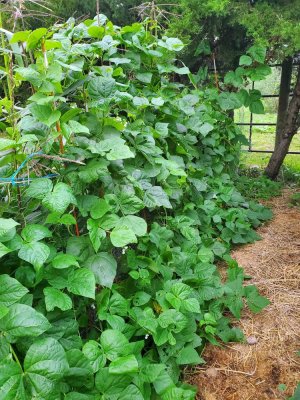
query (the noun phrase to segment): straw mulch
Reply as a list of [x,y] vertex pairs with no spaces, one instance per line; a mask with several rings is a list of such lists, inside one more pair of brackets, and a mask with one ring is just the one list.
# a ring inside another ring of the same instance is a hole
[[[208,345],[203,356],[207,363],[187,372],[186,379],[199,387],[198,400],[280,400],[292,395],[300,379],[300,280],[299,276],[300,264],[300,208],[289,207],[289,201],[292,191],[285,190],[281,196],[272,200],[268,205],[273,209],[274,219],[258,230],[262,240],[250,245],[237,248],[231,255],[245,268],[247,274],[252,276],[251,284],[256,284],[259,288],[261,293],[269,298],[271,303],[262,313],[254,315],[246,309],[239,324],[250,344],[232,344],[219,348]],[[285,384],[287,388],[284,392],[280,391],[278,385]]]

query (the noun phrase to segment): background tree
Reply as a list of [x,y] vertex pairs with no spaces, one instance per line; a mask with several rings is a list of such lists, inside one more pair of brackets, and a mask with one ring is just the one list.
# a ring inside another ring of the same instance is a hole
[[[204,37],[213,49],[219,68],[235,65],[238,56],[253,42],[268,46],[268,62],[278,62],[283,63],[276,133],[275,148],[265,171],[268,177],[272,179],[276,178],[286,155],[293,137],[298,131],[300,124],[299,118],[300,90],[300,83],[299,79],[300,69],[299,60],[296,56],[300,49],[300,2],[296,0],[275,0],[271,2],[266,0],[249,1],[229,0],[209,0],[200,3],[196,0],[179,0],[177,7],[183,18],[171,22],[170,30],[189,41],[188,53],[186,53],[186,60],[189,65],[196,68],[203,60],[191,57],[192,53],[205,55]],[[296,77],[292,97],[290,97],[292,77],[292,63],[296,64]]]
[[[239,22],[247,29],[247,35],[251,35],[255,41],[268,45],[269,49],[269,59],[282,62],[282,71],[276,133],[275,148],[267,166],[265,171],[268,177],[272,179],[276,178],[279,172],[281,166],[288,151],[293,137],[297,132],[300,126],[299,114],[300,106],[300,61],[296,56],[300,49],[300,1],[277,0],[272,2],[262,1],[257,2],[253,8],[251,15],[244,14],[240,5],[236,5],[237,14],[240,14]],[[294,83],[294,87],[291,87],[293,64],[296,65],[296,78]],[[290,97],[291,88],[293,91],[293,95]]]

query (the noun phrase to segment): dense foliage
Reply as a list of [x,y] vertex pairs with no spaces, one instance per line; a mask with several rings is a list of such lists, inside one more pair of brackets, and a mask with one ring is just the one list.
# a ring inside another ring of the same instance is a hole
[[[3,72],[8,84],[6,91],[8,97],[1,100],[0,170],[1,174],[0,245],[1,266],[0,289],[0,399],[83,399],[139,400],[146,399],[194,399],[195,389],[180,382],[180,366],[202,363],[201,352],[206,341],[214,343],[243,340],[243,333],[231,324],[232,317],[239,318],[245,303],[255,313],[268,304],[268,300],[260,296],[255,286],[244,284],[244,272],[229,255],[230,245],[251,242],[259,238],[253,229],[270,217],[270,211],[253,202],[248,202],[235,188],[231,176],[236,169],[240,142],[243,137],[227,112],[244,104],[261,113],[260,93],[242,89],[243,80],[264,79],[264,50],[253,46],[240,61],[241,67],[228,75],[222,93],[215,87],[200,88],[199,79],[175,58],[175,53],[182,49],[182,42],[175,38],[156,38],[148,25],[136,24],[118,29],[102,15],[75,26],[73,20],[60,27],[15,33],[9,41],[16,57],[9,59]],[[178,82],[177,77],[183,75],[191,81],[191,88]],[[228,272],[221,275],[216,265],[221,259]],[[226,92],[227,87],[235,87],[235,92]]]
[[[122,26],[147,17],[152,18],[154,14],[160,26],[169,29],[171,35],[179,36],[187,45],[182,56],[187,65],[196,69],[202,62],[207,53],[209,46],[215,52],[219,68],[228,68],[237,63],[241,54],[253,43],[267,46],[269,50],[269,60],[281,62],[286,56],[292,56],[300,51],[300,29],[299,25],[300,11],[300,4],[298,0],[241,0],[174,0],[170,2],[165,2],[137,0],[101,0],[99,3],[101,12],[105,14],[116,24]],[[65,20],[71,16],[79,19],[96,14],[96,0],[25,0],[21,2],[17,0],[8,0],[3,8],[9,26],[34,28],[51,25],[59,19]],[[152,8],[157,6],[157,11],[153,13]]]
[[171,30],[181,37],[185,37],[190,43],[190,56],[193,50],[201,49],[206,42],[213,46],[217,36],[216,46],[219,62],[230,65],[250,42],[267,46],[269,50],[269,58],[273,61],[281,61],[287,56],[292,56],[300,50],[300,28],[299,24],[300,12],[300,4],[298,0],[277,0],[273,1],[263,0],[242,1],[238,0],[207,0],[203,2],[196,0],[178,0],[172,9],[183,17],[175,18],[171,23]]

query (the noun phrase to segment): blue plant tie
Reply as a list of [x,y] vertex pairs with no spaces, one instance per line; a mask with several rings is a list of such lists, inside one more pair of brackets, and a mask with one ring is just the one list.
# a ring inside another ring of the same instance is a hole
[[58,174],[48,174],[44,176],[40,177],[32,178],[17,178],[18,174],[29,161],[36,156],[42,155],[45,154],[41,151],[30,154],[24,161],[23,161],[17,169],[11,176],[12,177],[4,178],[0,177],[0,182],[11,184],[14,186],[25,186],[29,184],[32,180],[46,178],[53,178],[59,176]]

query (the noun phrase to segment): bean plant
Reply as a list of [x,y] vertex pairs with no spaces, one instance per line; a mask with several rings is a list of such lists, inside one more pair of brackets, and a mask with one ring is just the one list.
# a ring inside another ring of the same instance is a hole
[[5,94],[0,103],[0,191],[1,195],[0,220],[0,400],[151,400],[195,399],[196,389],[182,381],[182,367],[205,363],[201,355],[207,341],[219,346],[224,342],[243,341],[243,333],[231,323],[240,318],[244,306],[257,313],[269,303],[247,279],[242,268],[229,256],[232,245],[252,242],[259,238],[254,228],[272,216],[268,209],[244,198],[235,187],[232,177],[237,168],[240,144],[245,139],[231,117],[231,111],[242,106],[250,107],[253,112],[263,112],[259,91],[244,89],[250,81],[263,79],[269,70],[264,64],[265,50],[254,46],[241,59],[237,70],[228,73],[218,85],[203,82],[199,74],[193,74],[176,58],[183,45],[180,39],[156,35],[149,23],[118,27],[101,15],[78,24],[72,19],[61,25],[11,34],[3,30],[5,64],[0,71]]

